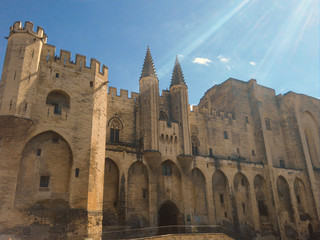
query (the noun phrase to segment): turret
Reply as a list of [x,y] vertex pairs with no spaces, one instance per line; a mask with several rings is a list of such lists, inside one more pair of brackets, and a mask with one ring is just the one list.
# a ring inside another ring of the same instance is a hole
[[16,22],[10,29],[10,33],[7,39],[8,39],[7,49],[1,78],[0,97],[0,115],[11,115],[19,117],[21,116],[30,118],[32,106],[35,102],[36,88],[36,81],[38,77],[38,72],[41,52],[44,43],[46,43],[47,37],[44,33],[42,28],[38,27],[36,32],[33,31],[33,23],[29,22],[26,22],[24,27],[22,27],[21,22]]
[[141,130],[140,135],[143,139],[144,151],[159,151],[159,92],[158,80],[149,47],[148,48],[146,54],[142,71],[141,76],[139,81],[140,91],[139,105],[140,107],[140,128]]
[[171,111],[171,115],[173,120],[179,123],[179,137],[181,141],[180,151],[182,155],[191,155],[190,131],[189,130],[189,112],[188,93],[187,86],[185,82],[182,70],[177,56],[175,62],[170,86],[171,106],[172,106]]

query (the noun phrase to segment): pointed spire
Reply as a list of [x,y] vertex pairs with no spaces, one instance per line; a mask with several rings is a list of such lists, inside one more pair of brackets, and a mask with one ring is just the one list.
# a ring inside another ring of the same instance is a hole
[[148,46],[146,54],[142,71],[140,78],[141,80],[141,78],[150,76],[157,77],[153,61],[149,47],[150,46]]
[[180,64],[179,59],[178,61],[178,56],[176,56],[175,65],[173,70],[171,82],[170,87],[173,87],[171,86],[181,84],[186,85],[183,74]]

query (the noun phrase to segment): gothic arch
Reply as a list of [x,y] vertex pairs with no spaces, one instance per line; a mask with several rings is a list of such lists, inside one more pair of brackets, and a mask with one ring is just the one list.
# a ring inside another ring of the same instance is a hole
[[108,122],[107,125],[107,126],[111,128],[113,127],[120,130],[121,129],[123,129],[123,124],[119,117],[116,116],[116,113],[115,116],[111,117]]
[[158,225],[161,226],[169,226],[181,224],[179,221],[180,220],[179,217],[180,213],[179,212],[179,208],[170,200],[164,200],[160,205],[158,209]]
[[103,206],[103,226],[110,226],[117,225],[119,221],[118,222],[119,194],[119,169],[116,163],[112,160],[108,158],[105,160],[104,183]]
[[277,189],[279,204],[279,208],[280,216],[283,220],[284,223],[285,221],[294,223],[295,222],[294,217],[294,211],[292,206],[292,202],[290,193],[290,189],[287,181],[283,176],[279,176],[277,179]]
[[249,182],[247,178],[243,173],[239,172],[234,176],[233,186],[234,184],[234,192],[235,200],[237,211],[238,218],[240,226],[240,231],[244,231],[245,229],[249,230],[250,229],[254,229],[253,218],[252,208],[251,206],[250,187]]
[[[66,202],[69,202],[69,191],[71,172],[73,161],[72,151],[68,142],[59,134],[53,131],[46,131],[36,135],[29,140],[24,147],[21,154],[15,200],[15,204],[22,207],[26,207],[48,198],[61,199]],[[48,194],[40,194],[40,192],[45,192]]]
[[166,200],[170,200],[178,204],[177,207],[180,209],[182,206],[183,201],[182,196],[182,181],[181,172],[177,165],[174,162],[170,160],[166,160],[161,163],[161,164],[158,171],[157,190],[158,188],[158,203],[163,201]]
[[[110,132],[109,137],[109,143],[119,143],[120,141],[120,132],[122,131],[123,127],[123,125],[120,119],[115,115],[115,116],[111,118],[108,122],[107,126],[108,126]],[[108,134],[107,135],[108,137]]]
[[254,179],[254,183],[255,197],[257,203],[259,216],[260,226],[260,228],[262,232],[266,232],[273,229],[269,229],[270,223],[270,216],[272,208],[272,203],[270,198],[270,194],[265,180],[260,174],[257,174]]
[[198,168],[194,168],[189,176],[190,188],[189,187],[191,204],[193,212],[193,219],[194,223],[198,225],[200,224],[204,224],[208,223],[208,218],[207,197],[206,184],[206,180],[204,174]]
[[149,226],[149,179],[147,167],[140,161],[135,161],[137,162],[132,163],[128,171],[128,192],[127,190],[128,195],[127,200],[128,198],[128,225],[136,228],[141,227],[145,227]]
[[320,168],[320,158],[319,160],[320,154],[319,129],[318,124],[314,117],[309,111],[305,111],[303,115],[303,128],[306,140],[307,146],[311,160],[312,163],[314,167]]
[[216,219],[217,224],[222,225],[229,227],[233,225],[232,217],[231,202],[230,196],[229,183],[226,175],[220,170],[216,170],[213,175],[212,178],[212,187],[214,203],[214,211]]

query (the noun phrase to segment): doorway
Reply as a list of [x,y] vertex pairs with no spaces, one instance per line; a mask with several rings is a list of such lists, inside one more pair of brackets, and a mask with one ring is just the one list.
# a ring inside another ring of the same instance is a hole
[[158,212],[159,220],[158,225],[161,226],[166,226],[177,225],[178,222],[177,219],[179,215],[179,213],[178,209],[175,204],[170,201],[167,201],[160,207]]

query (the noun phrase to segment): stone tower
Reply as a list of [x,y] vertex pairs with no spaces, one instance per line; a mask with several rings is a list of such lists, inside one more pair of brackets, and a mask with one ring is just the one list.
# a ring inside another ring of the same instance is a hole
[[8,45],[4,64],[3,73],[1,81],[4,85],[0,108],[0,115],[8,115],[21,116],[29,118],[32,110],[32,106],[35,102],[35,97],[36,91],[35,82],[38,77],[38,71],[41,53],[43,45],[46,43],[47,38],[42,28],[38,27],[36,32],[33,31],[33,24],[30,22],[26,22],[25,27],[21,28],[21,22],[16,22],[10,29],[10,33],[8,39]]
[[171,113],[173,120],[179,123],[179,138],[183,140],[180,146],[180,151],[182,155],[191,155],[190,133],[189,130],[189,114],[188,93],[187,86],[185,82],[182,70],[177,56],[175,62],[173,71],[171,83],[170,85],[171,103],[172,104]]
[[142,71],[141,76],[139,81],[140,91],[140,131],[140,135],[143,139],[144,151],[159,151],[159,122],[158,124],[159,116],[159,90],[158,79],[155,70],[153,61],[149,47],[148,48],[146,54]]

